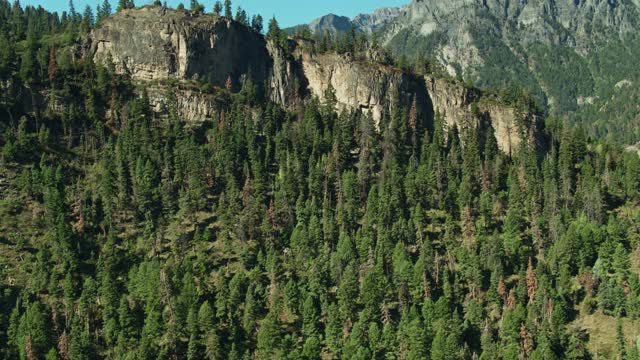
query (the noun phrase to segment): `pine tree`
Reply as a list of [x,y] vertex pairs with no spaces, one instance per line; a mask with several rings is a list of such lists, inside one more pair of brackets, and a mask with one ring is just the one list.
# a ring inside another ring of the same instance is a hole
[[259,13],[258,15],[254,15],[251,20],[251,26],[253,30],[259,33],[262,33],[263,29],[263,19],[261,15]]
[[[4,33],[0,32],[0,80],[4,80],[8,79],[12,72],[13,64],[15,60],[15,56],[13,46],[11,42],[7,38]],[[4,98],[3,101],[7,101]]]
[[30,22],[25,49],[23,53],[19,72],[20,76],[25,83],[33,84],[39,80],[38,72],[37,59],[36,55],[38,51],[39,37],[34,24]]
[[234,20],[244,25],[248,26],[249,24],[249,22],[246,11],[241,8],[242,7],[238,6]]
[[623,244],[619,243],[617,246],[613,255],[613,268],[617,277],[622,281],[628,279],[628,271],[630,267],[630,263],[628,251],[625,248]]
[[94,15],[92,9],[89,5],[87,5],[84,10],[82,17],[82,21],[83,27],[85,31],[89,31],[94,25],[95,24],[95,20]]
[[616,320],[616,342],[617,360],[624,360],[627,358],[626,353],[626,342],[623,327],[622,321],[619,317]]
[[48,317],[45,313],[45,310],[40,303],[34,301],[26,310],[20,318],[19,327],[17,330],[17,342],[21,358],[34,359],[43,357],[51,346],[49,342],[50,336],[50,325],[48,321]]
[[277,315],[270,311],[265,318],[260,322],[260,326],[257,335],[257,349],[256,351],[259,357],[264,359],[276,357],[278,350],[280,338],[279,333],[279,325]]
[[303,327],[302,331],[304,336],[308,338],[315,338],[319,333],[318,325],[319,323],[319,318],[313,294],[309,293],[304,303],[303,308]]
[[233,15],[232,10],[232,5],[231,0],[224,0],[224,16],[228,19],[232,19]]
[[223,4],[219,1],[216,1],[213,6],[213,13],[216,15],[220,16],[223,8],[222,5]]
[[447,335],[444,326],[440,326],[437,330],[431,346],[430,357],[433,360],[445,360],[450,359],[450,354],[447,353],[447,341],[446,339]]
[[11,10],[11,40],[15,42],[25,39],[24,38],[27,22],[26,24],[24,17],[24,12],[22,8],[19,0],[14,0]]
[[96,18],[97,23],[99,23],[106,18],[108,18],[112,13],[112,8],[109,0],[103,0],[102,5],[98,5],[97,14],[97,20]]
[[69,10],[69,14],[72,20],[75,21],[76,21],[79,16],[80,15],[76,12],[73,0],[69,0],[69,6],[68,4]]
[[278,40],[281,36],[281,31],[278,22],[274,15],[269,22],[267,36],[274,40]]
[[118,5],[116,11],[119,12],[123,10],[136,8],[133,0],[119,0]]
[[191,0],[190,5],[190,10],[195,13],[204,13],[204,6],[201,4],[196,0]]

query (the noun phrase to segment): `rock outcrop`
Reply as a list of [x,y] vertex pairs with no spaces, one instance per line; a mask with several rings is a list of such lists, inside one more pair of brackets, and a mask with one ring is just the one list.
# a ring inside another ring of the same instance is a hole
[[149,102],[153,111],[158,114],[164,115],[168,115],[171,108],[175,109],[176,115],[188,123],[199,123],[205,120],[218,120],[223,105],[215,95],[193,89],[183,89],[177,86],[165,86],[153,85],[146,88]]
[[508,154],[517,149],[523,141],[537,142],[540,138],[539,129],[539,123],[540,119],[538,115],[530,112],[520,110],[513,106],[506,105],[493,97],[483,95],[479,90],[470,88],[457,81],[426,76],[425,80],[427,91],[435,113],[443,118],[447,128],[454,128],[463,129],[471,127],[477,127],[481,128],[492,127],[499,149]]
[[316,55],[305,53],[301,56],[303,70],[311,94],[323,100],[326,90],[332,87],[338,100],[338,104],[342,109],[359,110],[372,116],[377,128],[385,112],[388,114],[392,105],[397,102],[406,106],[410,105],[415,95],[420,105],[425,104],[425,90],[423,85],[414,77],[391,66],[353,60],[347,55],[328,54]]
[[130,74],[134,80],[162,80],[170,78],[181,80],[197,80],[223,87],[229,78],[234,87],[238,87],[241,81],[249,77],[255,81],[261,81],[267,77],[273,61],[267,50],[264,38],[241,24],[218,16],[197,14],[187,11],[171,10],[157,6],[149,6],[138,9],[124,10],[106,20],[90,34],[86,49],[96,62],[102,62],[110,58],[118,71]]
[[420,117],[429,126],[436,110],[443,114],[449,127],[493,126],[500,149],[510,153],[522,140],[525,128],[517,130],[519,113],[510,107],[482,101],[483,97],[479,91],[468,89],[459,83],[432,78],[423,78],[374,61],[358,59],[349,54],[316,54],[309,45],[302,40],[290,42],[291,51],[287,51],[242,24],[214,15],[198,15],[185,11],[168,10],[161,7],[145,7],[141,9],[122,11],[107,20],[91,33],[84,46],[85,56],[92,56],[95,61],[113,61],[117,71],[128,74],[142,86],[146,87],[152,107],[158,114],[166,113],[169,103],[173,102],[179,116],[190,122],[197,122],[218,117],[221,107],[216,96],[188,86],[176,86],[175,81],[186,83],[204,83],[219,87],[231,85],[236,91],[247,80],[252,80],[272,101],[289,108],[310,96],[323,99],[329,87],[334,89],[339,109],[362,112],[370,115],[377,127],[382,128],[381,121],[398,106],[408,108],[415,99]]

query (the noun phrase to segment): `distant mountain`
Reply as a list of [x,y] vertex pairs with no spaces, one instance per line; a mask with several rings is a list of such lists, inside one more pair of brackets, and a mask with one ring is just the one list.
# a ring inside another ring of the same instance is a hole
[[351,19],[349,17],[332,14],[328,14],[320,17],[312,21],[308,24],[302,24],[285,29],[285,33],[294,34],[306,28],[314,35],[319,35],[327,32],[333,35],[345,32],[351,29],[352,25]]
[[347,17],[333,14],[329,14],[318,18],[312,21],[308,26],[312,33],[317,34],[321,34],[325,32],[335,33],[340,32],[344,32],[349,31],[352,25],[351,20]]
[[330,14],[322,16],[305,25],[300,25],[287,29],[290,32],[294,32],[302,27],[306,27],[310,30],[312,34],[322,34],[326,32],[333,34],[346,32],[353,27],[358,31],[365,32],[370,34],[380,30],[387,24],[401,14],[403,8],[398,8],[390,7],[388,8],[381,8],[376,10],[370,14],[360,14],[351,19],[349,17]]

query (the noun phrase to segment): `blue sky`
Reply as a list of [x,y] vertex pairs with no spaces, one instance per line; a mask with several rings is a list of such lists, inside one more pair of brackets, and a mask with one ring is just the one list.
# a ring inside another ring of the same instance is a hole
[[[250,15],[259,13],[267,19],[275,14],[282,27],[286,27],[308,22],[324,14],[333,13],[352,17],[360,13],[370,12],[378,7],[399,6],[406,4],[410,0],[232,0],[234,10],[240,4]],[[64,11],[68,9],[68,0],[21,0],[21,5],[40,5],[52,11]],[[74,0],[76,10],[81,12],[88,3],[95,10],[97,4],[102,3],[102,0]],[[167,0],[168,5],[175,6],[181,2],[188,6],[190,0]],[[209,12],[215,0],[199,0]],[[142,5],[152,2],[152,0],[135,0],[135,5]],[[114,9],[118,0],[110,0]]]

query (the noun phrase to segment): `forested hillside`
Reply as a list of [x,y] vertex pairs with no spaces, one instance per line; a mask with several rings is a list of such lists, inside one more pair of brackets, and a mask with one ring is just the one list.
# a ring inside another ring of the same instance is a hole
[[[147,86],[117,71],[113,62],[97,63],[77,51],[77,43],[112,12],[102,5],[95,21],[91,10],[58,14],[0,1],[0,359],[494,359],[640,359],[640,155],[556,120],[547,119],[539,141],[524,141],[510,155],[500,151],[492,129],[446,127],[446,121],[437,111],[432,120],[413,104],[393,103],[376,130],[373,119],[359,111],[336,111],[338,99],[330,86],[322,101],[312,98],[285,109],[269,100],[251,80],[223,88],[198,84],[221,105],[216,119],[189,123],[178,115],[175,98],[162,116],[151,106]],[[250,26],[241,11],[237,22]],[[268,32],[280,34],[274,21]],[[287,46],[280,38],[273,46]]]

